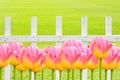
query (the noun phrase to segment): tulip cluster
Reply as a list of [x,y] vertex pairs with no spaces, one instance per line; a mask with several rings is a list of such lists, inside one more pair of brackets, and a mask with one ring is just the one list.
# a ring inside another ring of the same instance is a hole
[[33,72],[37,72],[41,71],[45,68],[48,68],[54,70],[59,70],[59,71],[75,69],[76,68],[80,70],[80,71],[84,69],[89,69],[93,71],[95,69],[99,68],[99,66],[104,69],[106,70],[111,69],[109,70],[113,70],[119,67],[120,65],[120,49],[114,45],[113,45],[106,39],[99,37],[101,38],[95,38],[95,39],[91,41],[90,45],[84,47],[80,41],[72,40],[65,41],[62,46],[63,47],[51,46],[49,47],[41,50],[38,48],[33,46],[23,47],[22,43],[17,43],[19,42],[4,44],[0,44],[0,68],[2,68],[10,64],[14,66],[19,70],[22,71],[27,70],[27,69],[32,71]]

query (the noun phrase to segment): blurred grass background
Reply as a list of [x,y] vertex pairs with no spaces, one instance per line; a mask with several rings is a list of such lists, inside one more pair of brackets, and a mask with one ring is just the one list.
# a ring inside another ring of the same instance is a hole
[[[112,29],[113,35],[117,34],[118,36],[120,33],[120,0],[0,0],[0,36],[4,35],[4,18],[7,16],[11,16],[12,18],[12,35],[29,35],[31,34],[30,29],[31,16],[37,16],[38,18],[38,35],[55,35],[55,22],[56,16],[62,16],[63,18],[63,35],[80,35],[81,33],[81,17],[84,16],[88,16],[88,34],[91,35],[104,35],[105,33],[105,17],[108,16],[112,16],[113,20],[113,31]],[[41,42],[37,45],[41,48],[43,48],[51,45],[55,45],[55,42],[48,43],[44,42]],[[46,69],[45,68],[44,74],[45,80],[51,79],[50,76],[51,75],[50,70]],[[119,69],[115,71],[114,80],[120,80],[119,74],[120,75]],[[79,80],[79,73],[77,69],[76,71],[75,80]],[[28,78],[27,73],[28,75],[28,71],[25,71],[24,74],[25,80],[29,79]],[[66,72],[64,72],[62,78],[62,80],[66,80]],[[98,70],[96,70],[95,79],[98,80]],[[17,80],[19,80],[19,71],[17,71],[16,77],[17,75]],[[24,43],[25,46],[30,45],[30,43]],[[119,42],[115,43],[115,44],[119,46],[120,44]],[[42,73],[38,73],[38,78],[40,78],[40,74]],[[90,80],[90,70],[89,72],[89,77],[88,75],[89,80]]]

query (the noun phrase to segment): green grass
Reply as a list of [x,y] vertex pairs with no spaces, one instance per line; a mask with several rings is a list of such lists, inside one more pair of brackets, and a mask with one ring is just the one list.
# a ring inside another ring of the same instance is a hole
[[38,16],[39,21],[38,22],[38,35],[50,35],[55,34],[55,17],[60,15],[61,16],[63,17],[63,33],[64,35],[71,34],[69,35],[73,34],[80,35],[81,33],[81,27],[80,29],[81,23],[81,16],[88,16],[89,24],[89,34],[96,34],[100,35],[105,34],[105,16],[112,16],[113,20],[113,34],[119,34],[120,24],[119,25],[120,14],[119,16],[120,10],[120,1],[118,0],[89,0],[66,0],[26,0],[0,0],[0,35],[3,35],[4,33],[4,17],[7,16],[11,16],[12,18],[12,35],[30,35],[30,20],[31,16]]
[[[84,16],[88,16],[89,23],[88,24],[88,34],[91,35],[104,35],[105,33],[105,17],[108,16],[112,16],[113,20],[113,34],[120,34],[120,0],[0,0],[0,35],[4,35],[4,20],[5,16],[11,16],[12,18],[12,35],[30,35],[30,22],[31,16],[37,16],[38,18],[38,35],[55,35],[55,20],[56,16],[62,16],[63,18],[63,35],[80,35],[81,33],[81,17]],[[38,47],[43,48],[51,45],[55,45],[55,43],[54,42],[48,43],[42,42],[37,44],[40,46]],[[47,79],[44,80],[48,80],[50,77],[50,70],[45,70],[45,75],[43,76]],[[120,73],[118,69],[116,72],[117,75],[114,75],[117,77],[113,80],[119,80],[120,78],[118,75],[119,75]],[[79,76],[78,72],[76,70],[76,73],[75,80],[78,80]],[[25,72],[25,80],[27,80],[28,75],[27,77],[28,72]],[[66,80],[65,73],[64,73],[62,78],[64,78],[61,80]],[[25,45],[30,45],[30,43],[25,43]],[[17,79],[19,79],[19,76],[17,76]],[[119,43],[116,44],[119,45]],[[97,73],[99,72],[97,71],[96,71]],[[89,79],[90,80],[90,76]]]

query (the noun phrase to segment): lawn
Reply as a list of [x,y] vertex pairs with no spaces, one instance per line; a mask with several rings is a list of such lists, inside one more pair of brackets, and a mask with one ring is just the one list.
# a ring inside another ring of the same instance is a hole
[[69,34],[75,34],[79,35],[81,34],[81,30],[80,28],[81,24],[80,19],[81,21],[81,16],[88,16],[89,22],[89,34],[93,34],[93,35],[97,34],[102,35],[100,34],[105,34],[105,17],[108,16],[112,16],[113,20],[113,34],[119,34],[120,24],[119,25],[120,14],[119,16],[120,10],[120,1],[118,0],[97,0],[80,0],[57,0],[18,0],[0,0],[0,35],[3,35],[4,33],[4,17],[7,16],[11,16],[12,18],[12,34],[15,35],[30,35],[30,20],[31,16],[37,16],[39,20],[38,27],[38,35],[45,35],[49,34],[50,35],[55,34],[55,17],[60,15],[61,16],[63,17],[63,33],[64,35]]
[[[89,23],[88,24],[88,34],[91,35],[104,35],[105,33],[105,17],[108,16],[112,16],[113,20],[113,31],[112,31],[114,35],[116,34],[120,34],[120,0],[0,0],[0,35],[4,35],[4,20],[5,16],[11,16],[12,18],[12,35],[30,35],[30,22],[31,16],[37,16],[38,18],[38,35],[55,35],[55,20],[56,16],[62,16],[63,18],[63,35],[80,35],[81,33],[81,17],[84,16],[88,16]],[[41,42],[43,43],[38,43],[41,48],[45,47],[56,44],[54,42],[50,43]],[[45,70],[45,74],[44,77],[48,76],[47,77],[45,80],[49,80],[48,79],[50,76],[49,70]],[[116,77],[117,78],[113,80],[119,80],[120,78],[118,76],[120,73],[118,69],[116,72],[117,73]],[[76,73],[75,80],[78,80],[79,76],[78,76],[79,74],[77,70],[76,69]],[[27,80],[27,73],[29,72],[25,72],[26,75],[23,76],[26,78],[25,80]],[[25,45],[28,45],[30,43],[25,43]],[[66,80],[63,78],[65,77],[64,75],[62,80]],[[96,71],[96,75],[98,72],[99,71]],[[65,75],[66,73],[62,74]],[[18,76],[17,76],[18,78],[20,77]]]

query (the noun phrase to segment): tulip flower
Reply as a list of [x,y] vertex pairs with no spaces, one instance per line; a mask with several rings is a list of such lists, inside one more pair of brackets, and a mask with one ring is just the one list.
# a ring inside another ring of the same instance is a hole
[[89,56],[87,60],[88,60],[87,63],[87,68],[91,70],[91,80],[94,80],[94,70],[98,68],[99,68],[99,59],[94,56],[93,53],[89,47],[88,50],[89,48],[89,52],[87,53],[91,54],[93,54]]
[[[14,68],[13,75],[14,75],[14,80],[15,80],[15,74],[16,74],[16,71],[15,71],[16,69],[15,68],[16,65],[20,71],[20,68],[22,65],[20,64],[20,56],[21,55],[20,52],[23,49],[23,46],[22,43],[14,42],[14,43],[8,43],[9,51],[11,53],[11,60],[10,60],[10,64],[12,64]],[[26,68],[22,69],[22,71]],[[17,65],[18,65],[18,66]],[[21,65],[21,66],[20,65]],[[18,66],[19,66],[19,67]]]
[[70,69],[74,69],[76,66],[76,62],[77,58],[76,60],[77,52],[77,48],[72,46],[67,46],[69,47],[62,47],[61,61],[61,65],[66,69],[68,70],[68,78],[67,76],[68,80],[69,80],[70,70]]
[[82,70],[87,68],[87,63],[92,55],[89,51],[88,47],[84,46],[80,46],[82,47],[78,47],[77,50],[77,55],[76,59],[77,57],[76,69],[77,67],[80,71],[80,80],[82,80]]
[[61,63],[61,54],[62,52],[60,48],[58,47],[52,46],[54,47],[50,47],[46,48],[45,53],[46,51],[47,56],[46,54],[46,67],[52,69],[56,69],[62,71],[60,70],[64,70],[65,69],[61,66],[60,61]]
[[7,66],[10,62],[10,56],[11,54],[9,52],[8,45],[6,44],[0,44],[0,68]]
[[47,53],[46,58],[46,67],[52,69],[52,80],[54,80],[54,69],[59,70],[61,73],[62,69],[63,71],[64,69],[61,64],[61,55],[62,51],[61,48],[54,46],[53,47],[49,47],[45,49],[46,55]]
[[99,60],[95,57],[92,55],[87,63],[87,68],[93,70],[99,68]]
[[100,80],[101,80],[102,75],[101,77],[102,71],[102,59],[107,57],[109,54],[112,47],[112,44],[107,41],[109,40],[99,37],[101,38],[96,38],[91,42],[90,46],[93,52],[94,56],[100,59],[100,75],[99,73]]
[[2,80],[2,75],[1,77],[2,73],[2,68],[7,66],[10,62],[10,55],[9,51],[8,46],[7,44],[0,44],[0,80]]
[[[31,70],[34,72],[35,72],[35,76],[36,74],[36,72],[42,71],[42,74],[41,78],[42,76],[42,80],[43,80],[43,73],[42,69],[43,71],[43,69],[45,66],[45,58],[46,54],[43,50],[39,52],[39,55],[37,59],[41,59],[37,61],[39,62],[36,64],[38,66]],[[36,80],[36,75],[34,78],[34,80]]]
[[16,72],[16,70],[15,72],[16,68],[20,71],[21,74],[19,75],[21,75],[20,80],[22,80],[23,71],[27,69],[24,67],[23,66],[20,61],[21,57],[22,57],[23,47],[22,43],[14,42],[15,43],[10,43],[8,44],[9,50],[10,54],[11,52],[11,57],[10,64],[12,64],[14,69],[12,70],[14,70],[13,73],[14,77],[13,80],[16,80],[16,74],[15,76]]
[[[69,41],[65,41],[63,44],[63,47],[72,46],[77,48],[82,46],[82,43],[80,41],[76,40],[67,40]],[[74,68],[72,71],[72,80],[74,80]],[[69,71],[68,70],[68,72],[69,72]]]
[[[45,65],[44,62],[45,62],[45,58],[44,60],[45,56],[44,55],[46,54],[41,52],[43,51],[40,51],[37,47],[29,46],[28,48],[27,46],[24,50],[24,53],[22,59],[22,63],[25,68],[33,70],[35,72],[39,71],[43,69]],[[36,70],[36,68],[37,68],[37,69]]]
[[87,68],[93,70],[99,68],[99,59],[97,58],[93,55],[93,51],[92,51],[91,47],[88,46],[87,50],[87,54],[90,54],[88,55],[87,64]]
[[22,43],[10,43],[8,44],[9,50],[9,51],[11,54],[11,59],[10,63],[13,65],[18,65],[20,60],[19,58],[20,52],[20,51],[23,47]]
[[62,51],[61,60],[61,65],[66,69],[72,69],[76,67],[76,60],[77,52],[77,48],[72,46],[68,46],[70,47],[62,47]]
[[43,69],[45,66],[45,59],[46,53],[42,50],[40,51],[39,52],[39,53],[36,58],[35,63],[36,61],[35,66],[32,70],[34,72],[38,72],[42,70],[43,70]]
[[101,59],[104,58],[106,58],[109,54],[112,47],[112,44],[107,41],[109,40],[99,37],[101,38],[97,38],[92,41],[90,45],[90,46],[93,51],[94,56]]
[[19,61],[18,59],[19,64],[17,66],[16,64],[16,69],[18,69],[20,71],[24,71],[28,69],[26,68],[22,65],[23,54],[24,55],[25,54],[24,49],[25,48],[23,48],[19,50],[19,57],[18,55]]
[[[114,69],[118,68],[120,65],[120,49],[118,47],[114,46],[113,46],[108,57],[103,60],[103,66],[102,66],[104,70],[105,68],[106,72],[109,68],[111,71],[111,80],[113,80],[112,77],[113,79],[112,75],[114,74],[112,74]],[[107,78],[107,77],[106,76],[106,78]]]
[[[44,51],[39,50],[37,47],[29,46],[30,47],[26,47],[24,50],[24,53],[22,59],[22,64],[24,67],[33,71],[35,76],[34,79],[35,80],[36,80],[36,72],[43,70],[43,69],[45,66],[45,57],[46,53],[45,55]],[[30,73],[30,75],[31,75],[31,74]]]
[[[77,68],[80,69],[80,74],[83,74],[81,73],[82,69],[87,69],[85,68],[91,69],[91,80],[93,80],[94,70],[94,69],[98,68],[98,64],[99,66],[98,62],[99,60],[95,57],[94,56],[92,51],[91,48],[84,46],[80,47],[78,49],[79,56],[76,58],[78,58],[77,61]],[[80,78],[82,78],[82,75],[80,75],[81,77]],[[83,79],[79,79],[81,80]]]
[[120,49],[119,48],[114,46],[114,48],[113,46],[110,52],[110,55],[106,58],[103,60],[103,68],[106,69],[112,69],[110,70],[118,68],[120,64]]
[[87,63],[89,59],[92,55],[93,54],[89,54],[89,51],[87,47],[83,46],[81,47],[79,47],[77,51],[78,54],[77,59],[77,63],[76,68],[81,69],[86,69],[87,67]]

